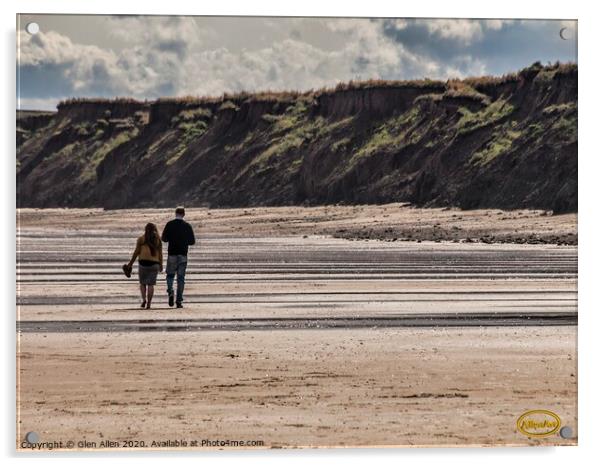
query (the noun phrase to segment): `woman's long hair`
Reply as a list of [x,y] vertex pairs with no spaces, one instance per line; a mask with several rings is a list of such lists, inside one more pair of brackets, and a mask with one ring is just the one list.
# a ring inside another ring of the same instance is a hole
[[152,256],[155,256],[157,248],[158,248],[160,239],[159,238],[157,227],[154,223],[148,223],[145,227],[144,240],[144,244],[146,244],[149,248]]

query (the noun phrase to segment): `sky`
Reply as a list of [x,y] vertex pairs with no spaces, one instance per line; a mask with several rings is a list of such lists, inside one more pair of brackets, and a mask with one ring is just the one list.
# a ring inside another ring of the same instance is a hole
[[[352,79],[443,79],[485,75],[500,75],[518,70],[535,62],[577,62],[577,22],[572,20],[335,18],[126,16],[52,15],[19,15],[17,25],[17,89],[18,109],[54,110],[58,102],[70,97],[133,97],[139,99],[194,95],[218,96],[226,92],[269,90],[307,90],[330,86]],[[40,30],[33,36],[24,29],[31,22],[38,23]]]

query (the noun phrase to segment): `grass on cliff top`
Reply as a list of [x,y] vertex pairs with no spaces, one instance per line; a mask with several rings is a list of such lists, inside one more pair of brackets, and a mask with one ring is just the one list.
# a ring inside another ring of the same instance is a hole
[[446,90],[444,96],[455,98],[461,98],[470,99],[486,105],[492,104],[491,103],[490,97],[478,91],[468,83],[458,79],[454,79],[447,82]]
[[[254,92],[243,91],[234,93],[225,93],[220,96],[189,96],[160,98],[154,101],[142,101],[131,98],[108,99],[104,98],[72,98],[59,102],[57,109],[82,104],[93,104],[104,105],[116,103],[138,105],[151,105],[157,102],[179,103],[185,105],[219,104],[230,100],[236,104],[246,101],[268,101],[273,102],[294,101],[300,98],[311,99],[320,95],[362,89],[395,87],[400,88],[431,89],[443,92],[448,89],[450,81],[446,82],[425,78],[416,80],[383,80],[379,79],[363,80],[351,80],[347,82],[342,82],[333,87],[325,87],[302,92],[294,91],[265,90]],[[552,71],[557,75],[573,73],[577,71],[577,63],[557,63],[544,66],[537,63],[514,73],[509,73],[502,76],[487,76],[469,77],[462,80],[451,80],[453,84],[459,83],[472,88],[478,93],[489,87],[512,82],[517,82],[530,72],[541,72],[545,73]]]
[[536,62],[531,65],[516,72],[510,73],[500,76],[493,76],[489,75],[465,78],[463,82],[480,91],[496,86],[514,82],[518,82],[524,79],[525,75],[531,74],[543,73],[541,80],[550,77],[553,73],[553,76],[575,73],[578,69],[578,65],[572,62],[562,63],[558,62],[546,65],[542,65],[540,62]]

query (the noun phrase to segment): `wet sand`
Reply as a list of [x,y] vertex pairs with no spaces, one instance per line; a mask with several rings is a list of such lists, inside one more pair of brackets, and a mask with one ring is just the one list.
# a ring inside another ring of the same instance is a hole
[[[153,439],[242,439],[263,441],[246,447],[425,445],[576,444],[576,438],[528,438],[516,430],[516,419],[530,409],[551,409],[576,432],[576,246],[548,244],[495,244],[442,241],[351,241],[330,236],[357,215],[356,224],[411,221],[417,213],[428,217],[428,210],[392,206],[207,210],[190,210],[187,217],[197,230],[199,244],[191,250],[184,310],[167,307],[163,280],[158,285],[153,310],[139,309],[135,276],[128,280],[119,271],[128,258],[139,230],[148,220],[161,224],[170,217],[169,211],[25,210],[20,212],[18,286],[19,399],[18,444],[28,430],[40,433],[41,440],[86,440],[80,448],[98,448],[103,439],[142,441],[150,448]],[[473,225],[489,225],[491,234],[500,234],[507,219],[490,223],[489,218],[512,217],[526,235],[576,234],[573,217],[479,211],[466,213]],[[437,219],[459,213],[437,209],[430,216]]]

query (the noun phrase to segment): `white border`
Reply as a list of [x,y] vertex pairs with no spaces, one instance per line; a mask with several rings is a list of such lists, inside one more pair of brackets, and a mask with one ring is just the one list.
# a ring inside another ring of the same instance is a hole
[[[565,465],[586,460],[597,451],[602,415],[597,397],[601,393],[599,349],[602,311],[596,291],[602,286],[600,269],[602,262],[600,247],[600,189],[602,173],[601,165],[602,119],[600,49],[599,14],[594,2],[562,1],[530,2],[523,0],[508,0],[492,2],[462,0],[398,2],[381,0],[333,2],[314,0],[294,2],[260,0],[246,1],[195,2],[183,0],[161,0],[84,2],[75,0],[21,0],[17,3],[2,2],[0,19],[2,23],[3,53],[2,74],[3,107],[0,113],[3,151],[2,187],[3,227],[1,231],[2,286],[4,335],[2,349],[3,382],[0,386],[5,404],[1,435],[3,454],[11,464],[15,460],[14,445],[14,403],[15,387],[14,337],[15,195],[15,13],[162,14],[333,16],[520,18],[579,19],[579,312],[579,447],[470,449],[296,450],[254,452],[169,453],[106,454],[75,455],[63,454],[43,454],[45,461],[58,464],[73,456],[92,462],[114,461],[122,456],[132,463],[159,464],[165,461],[182,460],[202,463],[224,461],[228,464],[240,460],[255,464],[275,464],[285,461],[290,464],[339,462],[353,465],[376,461],[382,464],[436,464],[445,463],[468,465],[486,463],[490,465],[527,464]],[[21,460],[26,464],[43,455],[30,455]]]

